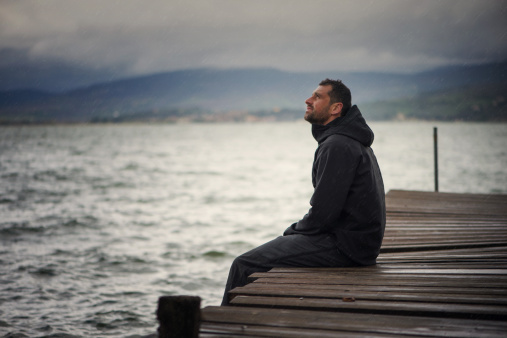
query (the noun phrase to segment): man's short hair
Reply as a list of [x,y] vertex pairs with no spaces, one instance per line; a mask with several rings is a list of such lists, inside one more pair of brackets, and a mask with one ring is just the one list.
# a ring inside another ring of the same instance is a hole
[[330,103],[342,102],[343,106],[342,111],[342,117],[347,113],[351,106],[351,93],[349,88],[343,84],[341,80],[332,80],[328,78],[319,83],[319,85],[324,86],[331,85],[332,87],[331,91],[327,94],[330,96]]

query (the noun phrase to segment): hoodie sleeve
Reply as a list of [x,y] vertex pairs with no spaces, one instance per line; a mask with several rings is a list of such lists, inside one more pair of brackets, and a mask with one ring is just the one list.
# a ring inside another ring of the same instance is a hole
[[314,185],[314,192],[311,198],[310,203],[311,207],[306,215],[298,222],[293,224],[285,230],[284,235],[301,234],[310,235],[314,235],[331,231],[332,226],[339,217],[344,206],[347,196],[355,175],[361,152],[353,149],[359,145],[356,142],[345,136],[336,136],[329,138],[320,145],[315,161],[313,170],[315,176]]

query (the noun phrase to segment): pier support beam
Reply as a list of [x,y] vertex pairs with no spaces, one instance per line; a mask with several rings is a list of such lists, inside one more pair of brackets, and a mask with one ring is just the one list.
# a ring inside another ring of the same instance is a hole
[[199,336],[200,322],[200,297],[190,296],[163,296],[159,298],[157,313],[157,318],[159,322],[158,334],[160,338],[174,338],[187,337],[191,338]]
[[435,192],[438,192],[439,190],[438,175],[438,134],[437,127],[434,127],[434,134],[433,132],[434,140],[434,174],[435,188]]

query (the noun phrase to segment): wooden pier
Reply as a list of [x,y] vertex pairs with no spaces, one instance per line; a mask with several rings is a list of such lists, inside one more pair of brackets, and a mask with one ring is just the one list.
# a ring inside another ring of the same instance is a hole
[[251,283],[231,291],[232,307],[209,306],[201,310],[200,337],[390,337],[394,336],[499,337],[507,337],[507,195],[458,194],[406,191],[391,191],[386,195],[387,207],[387,224],[382,249],[376,266],[349,268],[277,268],[265,273],[256,273],[251,276]]

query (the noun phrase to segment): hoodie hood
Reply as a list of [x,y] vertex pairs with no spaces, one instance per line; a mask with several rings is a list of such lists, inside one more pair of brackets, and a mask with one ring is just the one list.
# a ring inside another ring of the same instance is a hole
[[367,124],[361,113],[356,105],[354,105],[349,110],[344,117],[340,117],[325,125],[312,124],[312,132],[313,136],[320,145],[323,141],[328,137],[334,134],[338,134],[346,136],[358,141],[365,146],[368,147],[373,143],[374,135],[372,131]]

